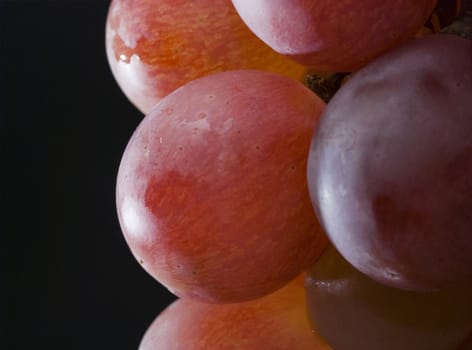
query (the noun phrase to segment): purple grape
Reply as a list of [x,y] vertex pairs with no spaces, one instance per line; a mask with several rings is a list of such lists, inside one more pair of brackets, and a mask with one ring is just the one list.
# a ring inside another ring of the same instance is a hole
[[374,279],[387,285],[410,290],[433,290],[461,283],[472,283],[472,42],[452,35],[440,34],[416,39],[384,55],[355,74],[338,92],[328,105],[313,138],[308,163],[308,179],[311,198],[318,216],[333,243],[347,260],[357,268]]

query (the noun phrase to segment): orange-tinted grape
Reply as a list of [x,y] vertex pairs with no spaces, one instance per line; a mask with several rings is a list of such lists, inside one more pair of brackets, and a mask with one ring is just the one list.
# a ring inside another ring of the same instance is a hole
[[277,350],[331,350],[328,346],[312,332],[307,318],[305,296],[303,286],[303,279],[298,278],[282,289],[266,297],[253,301],[237,304],[216,305],[200,303],[185,299],[177,300],[157,317],[145,334],[139,348],[141,350],[258,350],[264,349]]
[[305,68],[274,52],[261,41],[249,30],[236,13],[230,0],[115,0],[111,3],[106,28],[106,50],[111,69],[119,85],[128,98],[144,113],[148,113],[153,105],[177,88],[194,79],[211,73],[235,69],[261,69],[277,72],[296,79],[302,79]]
[[308,162],[308,180],[312,199],[319,217],[333,243],[347,260],[357,268],[381,283],[410,290],[432,290],[472,281],[472,42],[452,35],[437,34],[414,40],[384,55],[353,75],[341,88],[327,106],[313,139]]
[[306,282],[308,309],[316,331],[336,350],[362,350],[371,349],[394,350],[453,350],[458,348],[472,330],[472,285],[468,287],[429,293],[405,291],[384,286],[372,280],[355,269],[334,249],[330,247],[310,270]]
[[131,250],[149,273],[179,296],[188,296],[211,302],[229,302],[247,300],[272,292],[292,279],[317,258],[326,244],[326,239],[318,224],[311,205],[306,184],[306,163],[311,135],[324,106],[320,99],[300,83],[278,74],[259,71],[233,71],[213,75],[193,81],[163,99],[142,122],[131,139],[123,156],[117,181],[117,205],[121,226]]
[[304,64],[311,66],[318,70],[339,72],[356,70],[366,64],[380,54],[414,36],[429,17],[437,0],[401,0],[389,1],[367,0],[351,0],[347,1],[331,0],[232,0],[242,18],[255,34],[276,51]]

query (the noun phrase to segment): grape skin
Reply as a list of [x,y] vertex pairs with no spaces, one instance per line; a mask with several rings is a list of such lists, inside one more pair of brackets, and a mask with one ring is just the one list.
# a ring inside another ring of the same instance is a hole
[[236,69],[258,69],[277,72],[301,81],[306,68],[274,52],[255,36],[242,21],[234,9],[230,0],[113,0],[110,6],[106,26],[106,51],[109,64],[114,76],[122,90],[132,103],[141,111],[146,114],[164,97],[177,88],[194,79],[212,73]]
[[306,304],[302,278],[298,278],[286,287],[270,295],[260,299],[244,303],[221,305],[204,304],[185,299],[180,299],[171,305],[158,316],[146,332],[141,342],[139,350],[256,350],[264,349],[277,350],[331,350],[324,342],[312,332],[306,314]]
[[312,209],[306,183],[306,161],[312,132],[325,104],[315,95],[300,83],[280,75],[259,71],[233,71],[213,75],[193,81],[162,100],[142,122],[132,137],[123,156],[117,180],[117,208],[122,229],[129,246],[137,258],[148,272],[178,296],[186,296],[209,302],[234,302],[260,297],[281,287],[296,276],[317,258],[326,245],[327,240],[318,223]]
[[308,178],[310,194],[319,218],[335,246],[350,263],[377,281],[400,288],[415,290],[434,290],[450,285],[472,281],[472,139],[470,135],[472,131],[471,99],[472,95],[472,42],[450,35],[439,34],[415,40],[386,54],[357,73],[341,88],[326,109],[312,142],[308,163]]
[[355,71],[369,62],[378,55],[400,44],[413,36],[422,26],[431,14],[437,0],[401,0],[389,1],[367,0],[317,0],[233,0],[236,9],[244,21],[255,34],[276,51],[301,63],[322,71],[337,72]]

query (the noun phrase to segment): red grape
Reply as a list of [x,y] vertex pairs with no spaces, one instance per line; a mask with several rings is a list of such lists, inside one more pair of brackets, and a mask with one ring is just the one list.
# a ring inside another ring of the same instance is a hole
[[262,349],[279,350],[331,350],[328,346],[312,332],[306,314],[306,305],[302,279],[297,279],[286,287],[272,294],[260,299],[243,303],[220,305],[199,303],[186,299],[177,300],[159,315],[146,332],[139,347],[140,350],[241,350],[258,350]]
[[260,69],[277,72],[301,81],[306,68],[295,63],[271,50],[249,30],[239,17],[230,0],[114,0],[110,6],[106,29],[106,50],[111,69],[119,85],[128,98],[143,112],[147,114],[155,103],[177,88],[194,79],[210,73],[235,69]]
[[317,332],[336,350],[360,350],[371,349],[394,350],[456,350],[472,330],[472,287],[436,292],[411,292],[384,286],[372,280],[358,271],[339,255],[335,249],[329,248],[310,270],[306,282],[309,315]]
[[318,70],[331,71],[353,71],[361,67],[380,54],[413,36],[427,20],[435,6],[436,0],[403,0],[389,1],[367,0],[350,0],[346,1],[332,0],[315,1],[311,0],[232,0],[242,18],[255,34],[276,51],[304,64],[309,65]]
[[296,276],[319,256],[327,241],[313,212],[306,184],[306,163],[311,135],[324,106],[323,102],[299,82],[274,73],[247,70],[221,73],[198,79],[184,86],[162,100],[142,122],[132,137],[123,156],[117,180],[117,207],[123,231],[131,250],[149,273],[179,296],[188,296],[210,302],[230,302],[252,299],[274,291]]
[[352,76],[329,103],[313,138],[308,164],[308,177],[310,193],[318,215],[331,240],[345,258],[357,268],[381,283],[410,290],[432,290],[472,280],[472,42],[452,35],[438,34],[411,41],[400,48],[391,51]]

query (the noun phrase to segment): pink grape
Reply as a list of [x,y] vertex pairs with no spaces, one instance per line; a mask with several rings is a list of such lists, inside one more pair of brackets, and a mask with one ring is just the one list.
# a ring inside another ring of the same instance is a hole
[[317,70],[332,72],[355,71],[377,56],[410,38],[419,30],[431,14],[437,0],[401,0],[389,1],[367,0],[350,0],[346,1],[332,0],[233,0],[236,9],[249,28],[261,39],[276,51],[306,65],[311,66]]
[[325,105],[321,100],[299,82],[274,73],[246,70],[215,74],[191,82],[163,99],[142,122],[133,135],[123,156],[117,180],[117,207],[122,230],[133,253],[149,273],[178,296],[195,298],[209,302],[232,302],[252,299],[269,293],[281,287],[314,262],[326,245],[327,240],[317,221],[312,209],[306,182],[306,162],[312,132]]
[[264,349],[277,350],[330,350],[331,348],[312,331],[306,313],[306,304],[302,278],[298,278],[287,286],[276,292],[260,299],[242,303],[220,305],[199,303],[188,299],[181,299],[176,301],[161,313],[154,321],[146,332],[141,342],[139,350],[256,350]]
[[238,16],[230,0],[113,0],[110,6],[106,26],[106,50],[109,64],[114,76],[124,93],[138,109],[147,114],[156,103],[177,88],[194,79],[216,72],[239,69],[259,69],[277,72],[298,80],[303,79],[306,68],[273,51],[252,33]]

